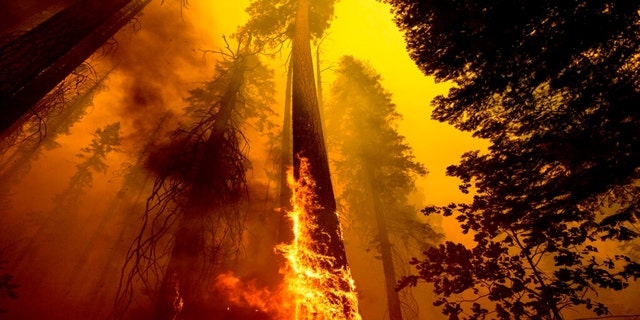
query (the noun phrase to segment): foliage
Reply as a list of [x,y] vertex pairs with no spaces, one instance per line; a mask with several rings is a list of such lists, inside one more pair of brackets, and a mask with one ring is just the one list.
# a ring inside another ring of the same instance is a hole
[[[293,38],[294,25],[298,0],[254,0],[246,10],[250,17],[244,28],[254,34],[260,46],[275,47],[281,46],[284,42]],[[333,17],[335,0],[322,0],[320,1],[310,1],[309,26],[312,39],[320,39],[324,33],[329,27]]]
[[[469,152],[464,155],[460,164],[449,167],[447,173],[462,180],[461,190],[467,194],[474,186],[477,193],[472,203],[425,209],[425,213],[456,214],[464,232],[474,235],[475,247],[470,249],[453,242],[428,251],[424,261],[414,260],[419,275],[405,279],[402,285],[415,284],[418,279],[433,282],[440,297],[437,302],[452,319],[467,311],[477,318],[493,312],[497,318],[561,318],[561,310],[578,304],[601,314],[608,312],[594,297],[601,288],[620,290],[628,286],[629,280],[640,276],[640,264],[625,256],[597,252],[601,240],[631,240],[639,235],[634,229],[640,216],[639,178],[640,170],[640,116],[638,112],[640,76],[637,71],[640,60],[640,5],[636,2],[575,0],[553,3],[526,0],[512,1],[423,1],[389,0],[397,16],[396,21],[405,34],[410,55],[424,72],[441,81],[452,81],[454,86],[447,95],[435,98],[433,117],[491,141],[489,153]],[[476,300],[467,308],[455,297],[469,292],[487,299]]]
[[108,166],[105,162],[108,153],[119,150],[116,148],[121,144],[120,129],[120,123],[116,122],[101,128],[97,129],[93,135],[94,137],[88,146],[81,149],[81,152],[77,156],[84,161],[77,165],[78,173],[72,179],[72,185],[77,183],[80,188],[87,187],[91,187],[92,183],[92,178],[91,171],[96,172],[106,172]]
[[[383,199],[380,199],[386,211],[398,214],[390,216],[390,220],[396,220],[391,224],[397,226],[399,221],[414,219],[415,212],[406,206],[407,197],[415,188],[414,184],[416,177],[427,174],[423,165],[415,161],[412,151],[397,130],[395,122],[401,117],[391,99],[391,94],[384,89],[380,83],[381,77],[369,66],[351,56],[346,56],[341,59],[337,72],[337,77],[331,88],[331,99],[325,112],[327,132],[329,143],[336,155],[335,168],[336,175],[343,185],[341,197],[352,208],[362,208],[352,212],[359,215],[356,220],[364,224],[375,224],[371,210],[362,210],[371,204],[370,178],[377,185]],[[403,223],[393,232],[402,232],[406,230],[407,224]]]
[[[389,312],[392,318],[404,316],[410,318],[415,307],[406,304],[412,300],[408,290],[401,291],[403,299],[399,300],[398,293],[394,293],[395,274],[406,274],[402,267],[406,262],[406,256],[433,246],[443,237],[428,224],[417,219],[418,210],[409,205],[407,196],[415,190],[415,179],[427,173],[423,165],[415,161],[412,150],[398,132],[396,122],[401,117],[391,99],[391,94],[382,87],[380,75],[370,66],[351,56],[343,56],[338,66],[336,79],[331,88],[331,99],[327,105],[325,120],[329,147],[334,151],[335,182],[341,186],[340,203],[346,207],[347,215],[353,222],[353,226],[366,242],[367,250],[371,248],[383,259],[384,271],[388,286]],[[401,308],[401,301],[406,305]]]
[[[155,277],[161,277],[167,269],[167,259],[175,259],[168,254],[176,245],[179,236],[191,237],[201,242],[190,244],[200,256],[191,259],[203,261],[204,266],[189,265],[192,271],[198,269],[195,278],[202,279],[200,286],[206,287],[208,281],[213,281],[210,272],[233,259],[241,245],[245,216],[239,212],[239,202],[247,196],[246,171],[251,167],[247,155],[249,143],[243,133],[243,128],[251,124],[264,134],[272,134],[276,127],[271,121],[274,89],[272,71],[260,62],[256,52],[250,52],[249,40],[240,38],[236,50],[229,48],[217,52],[221,57],[216,66],[216,74],[212,80],[189,91],[185,112],[187,120],[172,135],[169,141],[156,147],[147,160],[146,166],[156,177],[152,192],[148,199],[141,230],[129,249],[116,302],[116,312],[124,312],[133,299],[133,282],[140,279],[150,295],[158,294],[161,284]],[[181,225],[206,224],[193,233],[203,232],[206,234],[181,234]],[[170,278],[172,274],[166,274],[165,279]]]

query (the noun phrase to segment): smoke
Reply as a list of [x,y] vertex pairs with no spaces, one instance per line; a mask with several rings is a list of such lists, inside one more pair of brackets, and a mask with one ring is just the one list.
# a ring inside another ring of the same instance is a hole
[[[0,230],[10,230],[1,236],[0,259],[9,261],[2,270],[14,275],[13,283],[18,284],[18,299],[0,299],[0,308],[8,311],[7,317],[14,319],[59,319],[106,318],[110,312],[127,243],[137,229],[140,206],[145,200],[144,191],[149,185],[147,175],[136,170],[135,166],[148,145],[165,136],[177,126],[188,90],[212,77],[214,58],[203,59],[201,50],[216,47],[212,28],[205,31],[194,26],[186,10],[183,15],[176,1],[152,1],[139,18],[123,28],[109,45],[92,56],[91,64],[100,75],[111,71],[106,81],[107,89],[96,96],[88,115],[71,129],[70,135],[58,139],[59,149],[45,151],[29,172],[12,190]],[[91,187],[76,200],[78,229],[49,230],[50,234],[67,237],[69,241],[32,241],[33,230],[40,230],[47,220],[66,219],[70,208],[63,208],[53,215],[54,197],[64,191],[81,160],[76,155],[91,142],[95,130],[117,121],[121,123],[122,144],[106,158],[107,167],[105,173],[94,173]],[[35,25],[75,1],[4,1],[0,2],[0,31],[4,34]],[[15,262],[22,254],[26,257],[19,267]],[[34,248],[25,255],[20,250]]]

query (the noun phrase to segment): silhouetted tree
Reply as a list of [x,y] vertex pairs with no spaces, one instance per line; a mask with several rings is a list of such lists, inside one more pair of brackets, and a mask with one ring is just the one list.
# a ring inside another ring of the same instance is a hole
[[[413,190],[416,177],[427,173],[425,168],[414,160],[412,150],[397,131],[395,122],[401,117],[391,100],[391,94],[383,88],[380,82],[381,77],[368,65],[350,56],[341,57],[336,73],[337,77],[331,88],[331,98],[328,104],[325,120],[330,149],[335,155],[335,175],[342,191],[339,198],[346,207],[347,213],[358,228],[358,233],[367,235],[365,239],[381,257],[383,266],[390,319],[403,319],[401,300],[395,289],[397,271],[395,265],[406,264],[406,260],[398,260],[398,253],[407,249],[402,246],[414,245],[414,249],[423,250],[437,242],[440,236],[427,224],[419,221],[416,215],[420,212],[409,205],[407,197]],[[410,310],[405,309],[405,318],[410,318]]]
[[[474,233],[475,247],[469,248],[453,243],[428,251],[425,260],[415,262],[419,275],[405,279],[404,286],[420,279],[434,283],[444,313],[455,319],[466,310],[476,319],[491,314],[499,318],[563,318],[562,310],[572,306],[584,306],[600,315],[608,312],[595,296],[601,288],[620,290],[640,275],[640,265],[623,255],[608,256],[598,252],[598,240],[627,240],[639,236],[633,228],[640,216],[640,191],[637,184],[640,171],[639,96],[640,5],[636,2],[602,1],[593,2],[579,0],[556,3],[523,0],[494,2],[389,0],[396,14],[396,21],[405,34],[410,55],[424,72],[440,81],[452,81],[454,86],[447,95],[434,99],[433,117],[491,141],[488,153],[468,152],[459,164],[448,168],[447,173],[462,180],[461,190],[468,193],[473,185],[477,193],[472,203],[425,209],[425,213],[441,212],[448,216],[456,213],[464,232]],[[468,309],[454,296],[470,291],[487,299],[472,303]]]
[[[216,79],[190,91],[186,111],[191,121],[175,132],[170,143],[153,152],[148,161],[149,168],[158,176],[148,201],[142,228],[129,251],[116,304],[119,312],[130,304],[133,293],[133,280],[141,278],[148,292],[152,293],[155,304],[154,319],[173,319],[179,315],[190,319],[205,316],[207,287],[225,264],[235,259],[242,241],[244,215],[238,207],[248,192],[245,173],[250,167],[246,155],[248,144],[240,128],[250,119],[255,126],[270,126],[270,120],[273,88],[271,71],[262,64],[249,45],[251,38],[239,33],[239,45],[235,51],[228,47],[216,68]],[[161,279],[157,285],[147,270],[153,270]],[[166,259],[166,265],[157,264]]]
[[[249,20],[244,27],[253,32],[254,38],[258,46],[269,48],[283,48],[288,42],[293,40],[294,34],[297,9],[299,5],[298,0],[254,0],[246,10],[250,17]],[[314,1],[309,3],[309,17],[308,21],[310,38],[313,42],[321,38],[329,27],[333,17],[335,0],[322,0],[320,1]]]
[[[250,16],[249,20],[242,28],[249,30],[255,35],[254,40],[257,46],[280,50],[293,40],[294,36],[298,0],[254,0],[246,10]],[[291,193],[286,180],[286,169],[293,164],[291,126],[291,110],[293,66],[294,59],[291,55],[289,59],[285,99],[284,123],[283,127],[282,156],[290,158],[280,160],[280,215],[279,239],[284,242],[292,239],[291,225],[288,221],[287,210],[290,206]],[[309,18],[307,22],[309,33],[309,42],[322,38],[332,19],[334,10],[334,0],[324,0],[309,2]],[[313,72],[310,76],[313,82]]]
[[118,0],[112,1],[82,0],[62,11],[18,38],[0,47],[0,103],[3,107],[0,123],[0,133],[4,132],[70,73],[83,62],[144,8],[151,0]]
[[[39,102],[36,108],[48,110],[46,123],[39,118],[30,126],[24,126],[22,131],[11,132],[18,134],[14,137],[6,137],[0,143],[0,150],[8,149],[14,152],[6,154],[0,170],[0,185],[12,185],[29,171],[31,162],[38,159],[42,151],[55,149],[59,146],[56,140],[62,135],[69,135],[71,127],[87,113],[87,109],[93,104],[93,97],[105,88],[104,81],[109,73],[105,74],[94,82],[88,74],[82,73],[71,83],[63,82],[44,99]],[[88,69],[87,73],[92,73]]]
[[[315,245],[313,249],[318,255],[331,258],[331,262],[322,267],[329,272],[339,274],[348,269],[348,265],[338,217],[320,116],[310,45],[309,0],[299,0],[298,3],[292,47],[293,72],[292,81],[292,123],[293,145],[293,174],[296,181],[301,181],[301,171],[303,159],[307,159],[309,164],[309,178],[316,183],[313,189],[318,204],[311,209],[309,213],[314,219],[317,224],[312,234]],[[351,305],[349,301],[334,301],[338,305],[342,305],[345,317],[351,317],[357,309],[357,305]],[[337,283],[333,284],[337,290],[348,292],[352,290],[348,280],[337,276]]]
[[[99,247],[97,244],[107,236],[108,232],[107,227],[116,220],[121,219],[116,238],[110,244],[109,252],[102,269],[107,269],[114,264],[115,257],[128,245],[123,243],[125,235],[131,232],[131,227],[137,224],[139,218],[133,208],[139,209],[139,204],[144,202],[143,198],[148,191],[148,185],[152,178],[144,169],[143,164],[156,142],[164,131],[168,121],[175,115],[171,112],[165,112],[157,121],[153,129],[149,131],[133,163],[127,163],[128,167],[119,190],[114,198],[99,219],[97,213],[94,219],[99,221],[91,236],[83,244],[83,248],[75,258],[70,276],[67,282],[71,288],[83,286],[92,286],[94,298],[98,291],[105,286],[104,278],[115,277],[115,274],[110,274],[106,271],[89,274],[81,272],[88,266],[89,259],[97,252]],[[95,274],[99,275],[97,283],[88,279],[78,280],[82,276],[95,279]],[[94,313],[99,309],[93,308]],[[98,300],[96,302],[103,303]]]
[[[57,279],[56,269],[51,266],[73,260],[76,251],[73,249],[82,231],[79,211],[82,197],[92,186],[95,173],[104,173],[108,167],[106,161],[109,154],[116,150],[120,143],[120,123],[116,122],[96,130],[89,145],[83,148],[78,156],[82,161],[76,165],[77,171],[69,180],[67,187],[54,198],[54,207],[35,222],[32,228],[25,228],[18,238],[20,244],[13,250],[15,254],[10,260],[11,273],[15,275],[17,279],[27,279],[30,284],[24,292],[24,296],[27,301],[38,300],[46,296],[43,291],[49,290],[46,297],[51,304],[58,305],[65,303],[72,297],[80,296],[77,291],[71,291],[72,284],[68,283],[60,284]],[[23,315],[28,314],[34,310],[19,310]],[[72,314],[72,310],[67,313]]]

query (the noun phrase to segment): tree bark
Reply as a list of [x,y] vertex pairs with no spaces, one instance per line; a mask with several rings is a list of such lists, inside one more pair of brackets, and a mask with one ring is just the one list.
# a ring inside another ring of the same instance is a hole
[[[329,272],[337,273],[348,268],[345,250],[336,209],[336,204],[330,174],[326,149],[324,141],[314,77],[314,73],[310,45],[309,20],[309,0],[299,0],[296,18],[293,43],[292,116],[294,178],[300,182],[301,158],[306,158],[310,164],[309,177],[316,182],[315,193],[319,206],[308,213],[315,218],[317,229],[312,232],[313,241],[317,244],[315,248],[316,253],[333,259],[332,263],[322,266]],[[350,305],[349,301],[342,301],[345,316],[350,317],[350,310],[357,310],[357,306]],[[347,292],[351,290],[348,281],[339,277],[338,287]]]
[[310,172],[312,179],[317,183],[316,195],[321,208],[310,214],[317,217],[319,231],[317,231],[318,240],[326,244],[327,252],[321,253],[336,258],[335,268],[342,268],[347,266],[346,255],[340,233],[338,218],[336,214],[336,206],[320,118],[318,103],[315,87],[313,67],[311,56],[308,13],[309,15],[309,5],[308,0],[299,0],[293,44],[293,75],[292,114],[294,177],[297,181],[300,176],[300,157],[308,158],[311,167]]
[[402,316],[401,305],[398,293],[395,288],[397,282],[393,260],[392,246],[389,238],[383,206],[380,200],[381,196],[374,177],[373,170],[367,167],[366,172],[368,177],[373,205],[377,229],[377,238],[382,261],[385,280],[385,284],[390,320],[402,320]]
[[293,60],[291,60],[288,67],[285,99],[284,116],[281,145],[281,152],[279,174],[279,183],[280,195],[279,202],[280,210],[278,230],[278,243],[291,243],[294,237],[293,232],[293,227],[292,223],[288,217],[288,212],[292,209],[291,204],[292,192],[287,180],[287,169],[291,166],[293,161],[292,146],[291,93],[293,66]]
[[60,12],[20,37],[0,47],[0,115],[0,134],[7,130],[36,103],[77,67],[99,48],[123,26],[142,10],[152,0],[83,0]]

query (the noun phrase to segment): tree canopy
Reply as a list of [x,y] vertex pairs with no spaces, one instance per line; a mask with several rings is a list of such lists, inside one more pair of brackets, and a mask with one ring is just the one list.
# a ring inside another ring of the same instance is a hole
[[[243,28],[249,29],[254,34],[260,43],[272,46],[280,46],[285,40],[293,39],[296,13],[298,5],[298,0],[254,0],[246,10],[250,17],[249,21]],[[323,0],[309,2],[309,31],[312,39],[319,39],[329,27],[333,17],[335,0]]]
[[473,233],[476,246],[471,249],[452,243],[428,252],[424,261],[416,261],[420,275],[403,284],[422,279],[435,283],[444,312],[453,318],[462,312],[461,304],[448,298],[453,295],[483,287],[488,299],[495,302],[491,311],[477,304],[471,307],[475,317],[494,311],[500,317],[542,317],[561,318],[561,310],[572,305],[582,305],[600,314],[608,312],[606,307],[595,302],[593,293],[601,288],[622,289],[640,275],[638,263],[623,255],[609,256],[598,252],[599,241],[611,239],[623,241],[638,238],[633,228],[640,216],[638,181],[640,170],[639,102],[640,4],[636,2],[604,1],[567,1],[559,3],[532,1],[418,1],[390,0],[396,14],[396,23],[404,31],[410,56],[424,72],[440,81],[451,81],[454,85],[447,95],[433,100],[433,118],[453,125],[491,142],[488,153],[472,152],[465,154],[459,164],[449,167],[447,173],[462,180],[461,191],[477,193],[472,203],[425,209],[425,213],[440,212],[450,215],[456,213],[464,231]]

